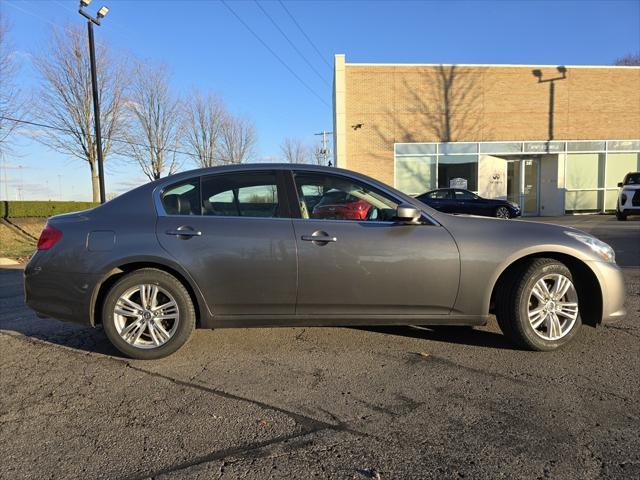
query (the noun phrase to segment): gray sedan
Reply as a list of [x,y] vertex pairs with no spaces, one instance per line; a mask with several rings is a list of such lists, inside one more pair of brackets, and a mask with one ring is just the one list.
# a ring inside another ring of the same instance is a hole
[[335,168],[275,164],[219,167],[182,173],[144,185],[92,210],[51,217],[41,236],[37,250],[25,269],[25,302],[39,314],[94,326],[101,324],[112,343],[127,356],[143,359],[161,358],[174,352],[188,340],[195,328],[414,324],[418,325],[484,325],[494,312],[503,332],[520,347],[536,350],[554,350],[576,337],[583,323],[593,326],[624,314],[624,282],[610,246],[579,230],[547,224],[476,217],[453,216],[436,211],[401,192],[365,176]]

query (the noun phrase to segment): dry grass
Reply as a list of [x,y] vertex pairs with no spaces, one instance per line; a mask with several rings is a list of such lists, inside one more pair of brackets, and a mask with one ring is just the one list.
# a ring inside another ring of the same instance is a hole
[[[16,232],[11,228],[4,224],[0,224],[0,256],[17,260],[24,263],[36,249],[36,241]],[[30,234],[37,238],[44,227],[47,219],[41,218],[24,218],[22,219],[11,219],[12,222],[18,225]]]

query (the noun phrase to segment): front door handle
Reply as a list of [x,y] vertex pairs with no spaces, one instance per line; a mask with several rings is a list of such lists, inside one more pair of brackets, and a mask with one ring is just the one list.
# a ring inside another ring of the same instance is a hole
[[317,230],[311,235],[304,235],[300,237],[304,241],[309,241],[313,242],[316,246],[322,246],[326,245],[331,242],[336,242],[337,238],[329,235],[328,233],[322,230]]
[[165,232],[167,235],[171,235],[181,237],[188,237],[201,236],[203,232],[194,230],[188,227],[179,227],[178,229],[174,230],[169,230]]
[[323,242],[337,242],[337,237],[325,236],[304,235],[300,238],[304,241]]

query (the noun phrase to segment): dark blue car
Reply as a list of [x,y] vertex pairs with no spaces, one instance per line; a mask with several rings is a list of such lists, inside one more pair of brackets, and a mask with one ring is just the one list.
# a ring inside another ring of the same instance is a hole
[[519,205],[505,200],[495,199],[487,199],[480,197],[469,190],[454,188],[445,188],[427,192],[416,197],[419,200],[435,209],[445,213],[468,214],[501,218],[513,218],[521,215],[521,211]]

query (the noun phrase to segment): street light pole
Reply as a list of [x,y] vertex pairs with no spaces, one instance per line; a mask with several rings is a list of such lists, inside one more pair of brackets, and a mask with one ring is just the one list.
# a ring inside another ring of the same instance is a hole
[[104,178],[103,156],[100,117],[100,109],[98,93],[97,71],[96,67],[94,34],[93,25],[100,25],[100,21],[108,12],[108,8],[103,6],[98,12],[95,18],[84,11],[84,7],[88,6],[91,0],[80,0],[80,4],[79,13],[87,19],[90,61],[94,117],[95,131],[95,140],[97,157],[100,197],[100,203],[105,203],[106,199],[106,194]]

